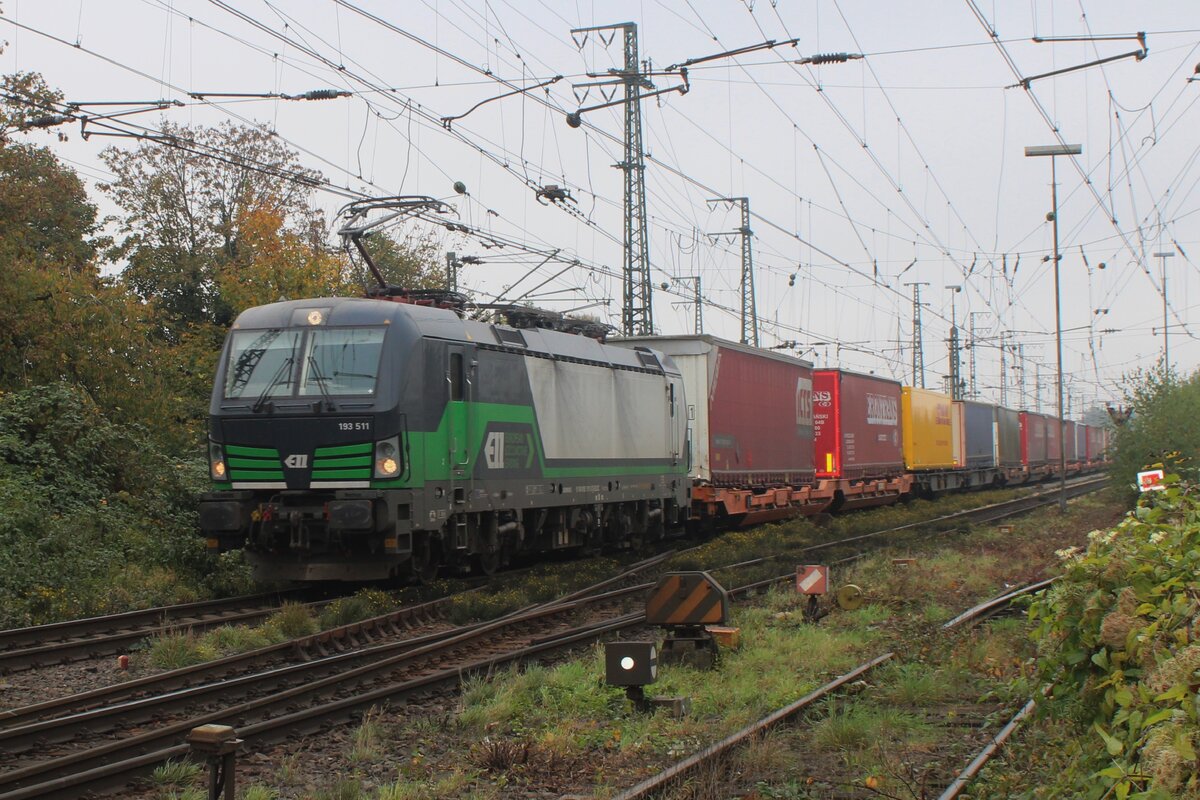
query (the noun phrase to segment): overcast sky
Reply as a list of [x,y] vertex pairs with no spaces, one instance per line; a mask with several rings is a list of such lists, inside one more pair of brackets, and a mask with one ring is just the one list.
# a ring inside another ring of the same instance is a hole
[[[749,197],[762,345],[790,344],[808,360],[912,380],[912,287],[922,286],[926,385],[942,386],[952,314],[965,331],[974,319],[977,391],[986,400],[1000,399],[1000,339],[1023,346],[1027,405],[1040,375],[1043,409],[1054,405],[1054,329],[1050,159],[1024,157],[1024,146],[1064,142],[1082,145],[1081,157],[1057,159],[1066,383],[1073,406],[1116,397],[1121,376],[1162,357],[1162,260],[1152,254],[1166,251],[1171,362],[1189,372],[1200,362],[1197,273],[1200,262],[1200,81],[1188,83],[1200,60],[1200,14],[1195,1],[1132,3],[1122,0],[891,3],[880,0],[407,0],[403,2],[244,0],[3,0],[4,70],[35,70],[74,102],[180,100],[186,105],[127,118],[136,124],[250,122],[267,125],[337,188],[315,196],[335,228],[337,211],[351,195],[429,195],[452,204],[454,221],[497,235],[494,241],[417,223],[401,233],[433,232],[450,249],[486,262],[465,268],[462,283],[481,301],[533,292],[538,304],[563,310],[581,307],[619,326],[622,221],[621,108],[589,112],[580,129],[567,126],[564,112],[605,101],[599,90],[575,87],[622,61],[621,40],[572,37],[570,28],[632,21],[638,25],[640,52],[656,69],[768,40],[800,42],[695,65],[688,91],[642,101],[655,328],[666,335],[693,332],[690,275],[702,278],[705,332],[736,340],[740,335],[740,243],[727,233],[740,225],[735,210],[705,201],[718,196]],[[55,149],[94,186],[108,176],[98,155],[105,146],[135,147],[135,139],[81,138],[77,125]],[[268,99],[190,99],[189,93],[299,93],[320,88],[349,89],[349,98],[303,102]],[[1146,31],[1147,54],[1017,85],[1021,79],[1139,50],[1138,31]],[[445,129],[438,121],[498,95],[561,75],[552,86],[486,103]],[[866,57],[818,67],[793,63],[803,57],[838,51]],[[544,206],[531,187],[568,187],[573,201]],[[1019,372],[1007,355],[1008,405],[1020,405]],[[538,268],[542,258],[497,240],[561,254]],[[1090,36],[1095,40],[1035,43],[1032,38]],[[654,75],[659,89],[680,84],[677,76]]]

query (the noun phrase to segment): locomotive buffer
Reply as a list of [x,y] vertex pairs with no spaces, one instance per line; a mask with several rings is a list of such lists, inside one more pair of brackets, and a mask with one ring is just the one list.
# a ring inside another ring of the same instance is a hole
[[724,624],[728,616],[729,604],[727,593],[719,583],[706,572],[701,571],[672,572],[663,575],[649,593],[646,606],[646,620],[648,624],[664,627],[667,631],[658,660],[660,664],[683,663],[700,668],[710,668],[714,664],[719,652],[717,642],[705,626]]

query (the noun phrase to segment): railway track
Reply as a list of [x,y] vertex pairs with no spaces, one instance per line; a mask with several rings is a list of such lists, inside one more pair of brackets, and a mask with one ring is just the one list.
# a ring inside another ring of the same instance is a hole
[[[495,621],[413,636],[416,631],[441,619],[439,601],[281,645],[113,687],[10,711],[0,719],[0,745],[6,769],[0,777],[0,800],[33,797],[68,797],[125,783],[154,765],[186,753],[183,737],[195,725],[236,720],[240,735],[255,748],[352,718],[365,709],[456,686],[466,674],[536,659],[643,623],[643,612],[617,613],[640,598],[651,583],[636,578],[657,568],[672,552],[631,567],[619,576],[561,599],[522,610]],[[1057,500],[1055,491],[899,527],[894,531],[965,519],[994,519],[1021,513]],[[731,596],[746,596],[795,579],[791,572],[734,589]],[[810,550],[843,545],[889,532],[879,531],[813,546]],[[1070,491],[1078,495],[1099,487],[1104,481],[1079,481]],[[39,761],[28,763],[35,747]],[[139,730],[136,736],[122,735],[126,730]],[[399,641],[379,641],[407,634]]]
[[128,650],[130,646],[148,637],[183,628],[200,631],[225,625],[258,622],[277,612],[284,602],[302,600],[311,595],[311,590],[298,589],[153,608],[110,615],[0,631],[0,674],[116,654]]
[[[896,659],[895,652],[886,652],[859,665],[785,707],[779,709],[719,741],[685,758],[618,794],[614,800],[641,800],[662,795],[674,787],[698,774],[719,775],[723,770],[722,766],[733,752],[783,723],[791,721],[883,665]],[[989,738],[985,747],[957,777],[949,784],[938,800],[954,800],[993,754],[997,752],[1023,718],[1032,710],[1032,700],[998,734]],[[1011,604],[1014,599],[1046,588],[1052,581],[1043,581],[1017,589],[968,609],[944,625],[943,629],[947,631],[973,626]],[[987,723],[989,708],[978,708],[963,714],[959,708],[953,716],[955,729],[981,728]],[[941,708],[930,713],[930,718],[945,723],[946,717]],[[859,797],[864,795],[851,791],[833,792],[832,797]]]
[[[306,601],[312,590],[296,589],[277,592],[153,608],[112,615],[0,631],[0,675],[24,670],[109,656],[125,652],[142,640],[181,629],[188,629],[199,632],[224,625],[241,625],[261,622],[277,611],[285,601]],[[1031,496],[895,528],[865,534],[857,538],[863,539],[939,523],[961,520],[984,522],[1010,516],[1015,508],[1023,506],[1030,510],[1053,502],[1058,495],[1055,490],[1040,492]],[[1068,486],[1068,494],[1072,497],[1089,490],[1080,487],[1096,485],[1098,480],[1090,477]],[[814,546],[803,552],[813,552],[853,541],[849,539]],[[328,601],[308,601],[308,605],[318,607]]]
[[[492,621],[385,643],[363,645],[362,639],[403,623],[393,615],[268,649],[276,650],[306,648],[292,663],[219,679],[220,671],[258,663],[279,653],[257,651],[216,663],[167,673],[137,682],[15,710],[0,719],[0,763],[9,769],[0,775],[0,797],[76,797],[79,793],[124,784],[144,768],[182,754],[187,748],[177,744],[191,727],[213,721],[239,719],[239,734],[264,744],[347,718],[363,708],[456,684],[464,674],[522,661],[638,622],[640,614],[612,614],[625,602],[637,605],[649,584],[636,579],[674,554],[667,552],[629,567],[619,575],[555,601],[521,610]],[[447,599],[408,610],[407,620],[436,617]],[[40,760],[28,765],[23,758],[36,748]],[[120,734],[134,727],[145,732],[128,738]],[[314,658],[311,647],[327,653]]]

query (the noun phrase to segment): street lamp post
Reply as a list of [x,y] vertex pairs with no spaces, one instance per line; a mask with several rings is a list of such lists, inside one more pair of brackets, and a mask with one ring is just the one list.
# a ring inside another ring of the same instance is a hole
[[1057,402],[1059,429],[1060,469],[1060,512],[1066,513],[1066,487],[1065,426],[1063,400],[1062,337],[1060,286],[1059,265],[1060,261],[1057,207],[1056,156],[1080,155],[1083,149],[1079,144],[1058,144],[1042,146],[1027,146],[1024,151],[1026,157],[1050,157],[1052,173],[1052,211],[1049,218],[1053,225],[1053,244],[1054,250],[1053,263],[1056,327],[1057,371]]
[[1164,343],[1163,362],[1164,370],[1169,369],[1168,323],[1167,282],[1166,259],[1175,256],[1175,251],[1160,251],[1152,254],[1160,260],[1162,275],[1163,313],[1163,329]]

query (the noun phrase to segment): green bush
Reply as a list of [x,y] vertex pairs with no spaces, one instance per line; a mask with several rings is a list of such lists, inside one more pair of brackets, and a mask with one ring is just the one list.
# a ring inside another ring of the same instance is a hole
[[203,454],[165,452],[145,429],[113,423],[84,390],[64,383],[0,395],[0,628],[42,623],[70,617],[98,614],[247,590],[249,573],[238,558],[209,559],[197,531],[197,500],[208,484]]
[[1200,480],[1200,462],[1195,457],[1200,451],[1200,427],[1195,423],[1200,417],[1200,370],[1185,378],[1173,372],[1163,371],[1161,367],[1148,371],[1140,371],[1129,377],[1124,400],[1133,413],[1127,422],[1115,428],[1115,451],[1113,455],[1113,474],[1115,483],[1128,487],[1130,494],[1135,493],[1135,473],[1158,464],[1188,480]]
[[1061,775],[1060,794],[1091,798],[1163,798],[1200,796],[1198,701],[1200,655],[1200,487],[1169,476],[1167,490],[1145,494],[1136,509],[1113,530],[1090,532],[1086,549],[1064,551],[1065,575],[1031,607],[1042,681],[1054,688],[1050,711],[1088,726],[1088,736],[1073,769]]

